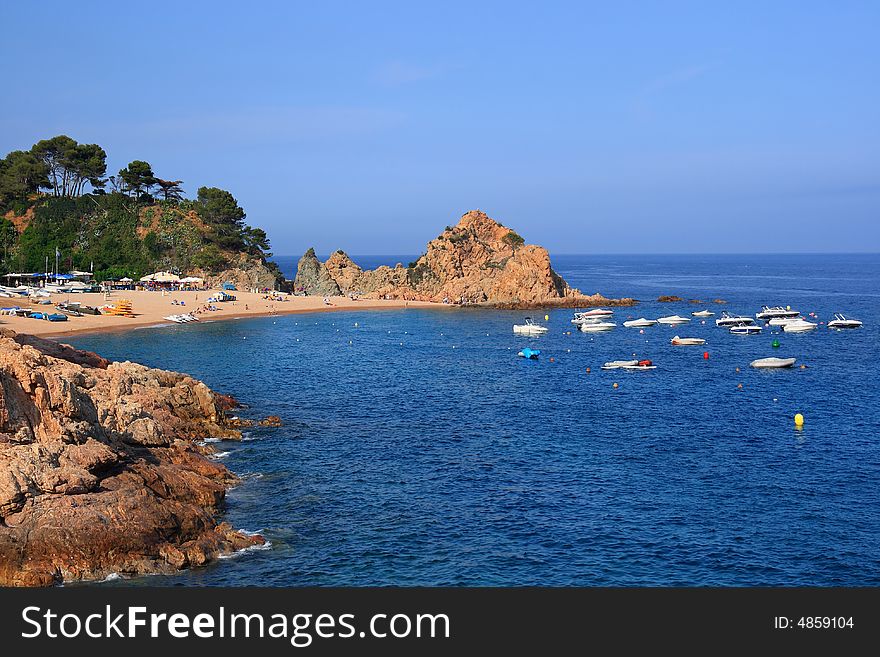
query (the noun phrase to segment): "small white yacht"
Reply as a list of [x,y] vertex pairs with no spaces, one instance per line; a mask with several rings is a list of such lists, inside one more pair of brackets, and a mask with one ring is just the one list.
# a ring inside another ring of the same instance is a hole
[[523,324],[517,325],[513,325],[513,332],[518,334],[529,335],[542,335],[550,331],[547,327],[534,323],[530,317],[526,317]]
[[588,322],[594,322],[601,321],[605,318],[612,316],[614,311],[599,308],[588,311],[580,312],[575,313],[571,323],[578,325]]
[[769,326],[778,327],[782,327],[791,322],[797,321],[797,317],[793,318],[789,317],[776,317],[772,318],[767,322]]
[[638,365],[639,360],[620,360],[614,361],[607,362],[603,365],[602,365],[601,369],[606,370],[617,369],[625,367],[634,366]]
[[863,326],[863,322],[859,320],[846,318],[843,314],[835,312],[834,319],[828,322],[828,328],[837,329],[841,329],[858,328]]
[[790,332],[794,333],[807,332],[817,328],[817,324],[806,320],[802,318],[786,323],[782,327],[783,332]]
[[595,323],[584,323],[580,325],[580,331],[589,333],[596,332],[602,332],[611,330],[617,326],[617,324],[612,322],[597,322]]
[[723,327],[749,326],[755,323],[754,319],[748,316],[740,316],[732,315],[726,311],[723,311],[721,317],[715,321],[716,326]]
[[623,327],[636,327],[640,328],[645,327],[649,327],[657,324],[657,320],[652,320],[644,318],[638,318],[640,319],[630,320],[623,322]]
[[762,310],[756,314],[756,319],[767,320],[777,318],[795,318],[799,316],[799,311],[790,309],[790,307],[784,308],[780,306],[772,307],[766,306],[762,306]]
[[681,324],[690,322],[692,320],[690,318],[682,317],[678,315],[673,315],[671,316],[661,317],[656,321],[661,324],[674,325]]
[[730,326],[729,331],[732,334],[739,335],[743,335],[760,334],[762,330],[762,327],[757,325],[751,324],[753,325],[736,325]]
[[750,363],[750,366],[754,368],[763,368],[767,369],[772,368],[787,368],[791,367],[795,364],[796,360],[795,358],[784,358],[770,357],[755,360]]
[[675,346],[701,345],[705,344],[706,340],[701,338],[684,338],[676,336],[671,339],[670,343]]
[[714,316],[715,313],[706,309],[701,311],[691,312],[692,316],[696,317],[700,317],[702,318]]

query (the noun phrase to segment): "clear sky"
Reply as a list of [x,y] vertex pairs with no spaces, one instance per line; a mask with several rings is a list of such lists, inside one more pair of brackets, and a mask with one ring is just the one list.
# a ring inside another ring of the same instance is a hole
[[313,245],[320,254],[340,247],[352,253],[418,253],[428,240],[470,208],[479,208],[555,253],[880,251],[880,2],[380,2],[2,2],[0,152],[29,147],[36,140],[62,133],[107,149],[112,172],[134,159],[147,159],[161,178],[183,179],[190,196],[201,184],[227,188],[241,201],[250,222],[268,230],[276,254],[298,254]]

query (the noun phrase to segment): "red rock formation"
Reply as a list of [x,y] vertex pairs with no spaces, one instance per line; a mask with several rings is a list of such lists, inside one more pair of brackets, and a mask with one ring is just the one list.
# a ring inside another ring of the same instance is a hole
[[102,579],[112,573],[135,574],[170,571],[204,563],[235,550],[264,542],[261,537],[245,536],[216,518],[227,487],[237,479],[223,466],[204,457],[211,450],[194,444],[194,440],[209,437],[241,438],[239,433],[224,426],[223,408],[232,400],[214,394],[207,386],[187,376],[130,363],[111,363],[88,352],[6,330],[0,332],[0,585],[36,586],[77,579]]
[[342,251],[337,252],[322,266],[313,255],[307,263],[314,279],[325,279],[345,293],[354,293],[373,298],[391,298],[454,303],[483,304],[503,307],[629,305],[636,303],[631,299],[608,299],[600,295],[585,296],[579,290],[571,288],[552,268],[548,252],[540,246],[527,245],[518,234],[490,218],[483,212],[476,210],[464,214],[455,227],[448,227],[435,239],[428,243],[426,253],[408,267],[380,267],[371,271],[363,271]]

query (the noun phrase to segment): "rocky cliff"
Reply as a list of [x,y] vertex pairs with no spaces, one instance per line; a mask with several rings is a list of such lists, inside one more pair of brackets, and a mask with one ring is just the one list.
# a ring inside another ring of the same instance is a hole
[[588,296],[571,287],[552,269],[548,252],[540,246],[528,245],[518,234],[476,209],[463,215],[455,227],[448,227],[435,239],[428,243],[425,254],[406,268],[399,264],[393,268],[385,266],[369,271],[362,270],[343,251],[337,251],[324,263],[319,262],[312,248],[300,260],[294,288],[297,292],[326,295],[351,293],[374,298],[389,298],[469,304],[483,304],[504,307],[525,307],[549,305],[579,306],[600,305],[628,305],[635,302],[631,299],[608,299],[599,294]]
[[223,466],[206,457],[212,450],[194,442],[207,437],[240,438],[240,433],[225,426],[224,411],[231,401],[188,376],[129,363],[110,363],[97,355],[4,329],[0,331],[0,585],[41,586],[69,580],[102,579],[113,573],[136,574],[170,571],[207,562],[244,547],[264,543],[261,537],[244,535],[217,519],[227,489],[237,478]]

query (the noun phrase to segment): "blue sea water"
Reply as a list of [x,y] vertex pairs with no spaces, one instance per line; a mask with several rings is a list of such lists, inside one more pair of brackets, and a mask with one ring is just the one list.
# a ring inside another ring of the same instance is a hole
[[[549,310],[549,335],[528,339],[511,333],[524,312],[458,309],[315,313],[77,336],[68,341],[104,355],[187,372],[249,404],[246,416],[281,415],[284,428],[250,430],[243,442],[218,442],[225,464],[244,478],[229,494],[226,516],[236,527],[262,532],[271,542],[271,549],[244,553],[205,568],[137,581],[152,584],[297,586],[302,585],[880,585],[880,349],[880,255],[786,256],[558,256],[553,265],[569,282],[585,291],[637,297],[644,303],[615,311],[615,321],[708,309],[755,314],[762,304],[788,304],[823,321],[840,311],[866,322],[860,330],[735,336],[707,321],[684,327],[622,328],[592,336],[572,330],[570,311]],[[808,368],[758,372],[747,366],[752,359],[773,355],[795,357]],[[634,357],[653,359],[656,371],[599,371],[603,361]],[[705,337],[706,347],[672,347],[668,340],[674,335]],[[702,299],[704,304],[657,304],[660,293]],[[525,345],[542,350],[540,361],[526,361],[515,356]],[[411,257],[358,259],[369,266],[411,261]],[[807,419],[801,431],[792,422],[798,411]]]

